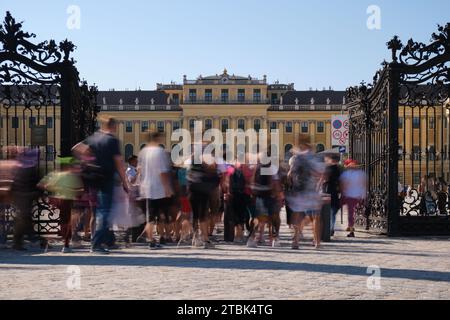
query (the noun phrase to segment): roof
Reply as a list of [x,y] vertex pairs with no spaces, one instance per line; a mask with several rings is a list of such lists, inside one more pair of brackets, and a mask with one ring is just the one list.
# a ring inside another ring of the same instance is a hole
[[97,97],[97,101],[98,105],[121,105],[119,104],[128,105],[151,105],[153,100],[153,105],[167,105],[169,95],[162,91],[158,90],[150,91],[146,91],[136,90],[134,91],[99,91]]
[[[329,104],[338,105],[342,105],[344,100],[345,95],[345,91],[324,90],[322,91],[309,91],[290,91],[286,92],[283,96],[283,105],[293,105],[298,104],[303,105],[308,104],[325,105]],[[298,99],[298,103],[296,103],[296,99]]]
[[246,77],[234,75],[234,74],[230,75],[226,69],[224,69],[223,73],[219,75],[219,74],[204,77],[200,76],[195,80],[187,80],[186,76],[184,76],[184,84],[266,84],[266,75],[263,80],[252,77],[250,75]]

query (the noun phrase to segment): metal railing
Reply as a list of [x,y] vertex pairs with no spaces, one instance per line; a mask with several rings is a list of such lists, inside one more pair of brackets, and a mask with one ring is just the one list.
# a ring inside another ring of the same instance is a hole
[[101,111],[110,111],[114,112],[123,111],[182,111],[182,108],[178,105],[104,105],[101,107]]
[[346,106],[344,105],[271,105],[268,111],[346,111]]
[[240,104],[244,105],[259,104],[270,104],[270,103],[268,99],[250,100],[245,100],[237,99],[239,100],[221,99],[199,99],[191,100],[193,99],[189,100],[184,100],[183,104],[191,105],[208,104],[214,105],[215,104]]

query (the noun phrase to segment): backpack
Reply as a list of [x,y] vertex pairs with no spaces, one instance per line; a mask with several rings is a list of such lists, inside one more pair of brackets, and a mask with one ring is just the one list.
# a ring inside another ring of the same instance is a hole
[[314,166],[312,165],[310,157],[303,155],[299,154],[294,156],[292,168],[291,173],[291,182],[292,190],[296,192],[303,192],[308,191],[314,188],[313,182],[313,178]]
[[264,166],[266,168],[271,166],[263,165],[259,164],[256,169],[254,175],[254,182],[252,186],[252,188],[253,194],[259,197],[266,197],[271,195],[272,189],[271,191],[272,176],[270,175],[265,175],[261,174],[261,170]]
[[238,169],[236,167],[233,173],[230,177],[230,189],[231,193],[243,193],[245,189],[246,185],[246,182],[245,177],[241,169]]
[[105,175],[102,168],[94,163],[94,161],[86,161],[81,163],[81,176],[85,185],[89,187],[96,188],[100,188],[103,184],[105,176]]

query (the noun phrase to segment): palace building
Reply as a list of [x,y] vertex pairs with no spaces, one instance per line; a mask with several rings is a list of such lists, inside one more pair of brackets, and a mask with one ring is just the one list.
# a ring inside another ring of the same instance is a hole
[[227,129],[241,129],[245,131],[250,128],[258,129],[279,129],[280,137],[280,159],[287,158],[292,147],[295,143],[299,133],[309,134],[318,152],[331,148],[331,116],[345,113],[345,92],[329,90],[316,91],[296,91],[293,84],[268,83],[266,75],[261,79],[250,76],[245,77],[230,74],[225,69],[220,75],[206,76],[191,80],[184,76],[182,84],[157,84],[156,90],[150,91],[99,91],[98,102],[102,113],[115,117],[119,122],[119,137],[123,144],[122,149],[125,156],[138,153],[140,149],[146,142],[146,131],[157,130],[166,134],[165,147],[168,151],[178,141],[171,141],[171,133],[178,128],[193,129],[195,121],[202,121],[204,129],[216,128],[225,133]]

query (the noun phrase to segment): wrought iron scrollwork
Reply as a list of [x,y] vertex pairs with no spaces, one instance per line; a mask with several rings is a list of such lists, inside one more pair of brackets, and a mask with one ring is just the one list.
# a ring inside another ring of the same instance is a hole
[[403,233],[411,234],[436,232],[450,234],[450,223],[448,219],[449,213],[450,151],[450,24],[438,27],[438,31],[433,33],[429,45],[411,39],[405,44],[396,36],[386,44],[392,55],[392,62],[382,62],[382,69],[376,72],[372,84],[349,88],[347,94],[351,133],[352,157],[359,157],[362,161],[368,177],[368,198],[365,207],[357,208],[356,224],[373,231],[387,230],[391,235]]
[[[75,61],[70,55],[76,48],[73,43],[66,39],[58,44],[54,39],[34,44],[31,39],[37,38],[35,34],[23,31],[21,22],[17,22],[8,11],[3,23],[0,27],[0,116],[7,121],[25,121],[30,118],[30,129],[33,124],[31,120],[35,119],[39,125],[45,125],[49,117],[53,118],[54,124],[46,126],[53,134],[53,150],[47,150],[47,146],[40,146],[50,153],[52,157],[45,157],[45,175],[50,170],[54,169],[54,160],[57,153],[63,156],[70,155],[71,147],[91,134],[95,128],[96,116],[99,111],[96,101],[97,87],[89,86],[86,81],[80,82],[78,70],[75,66]],[[59,225],[59,217],[58,210],[49,204],[46,197],[42,197],[34,204],[32,212],[36,230],[44,234],[57,232]],[[16,145],[29,146],[26,137],[26,130],[28,124],[23,123],[20,129],[16,126],[11,130],[11,124],[7,125],[6,137],[3,137],[4,145]],[[60,118],[61,140],[60,150],[56,151],[56,120]],[[9,206],[3,208],[6,219],[12,220],[14,208]],[[53,166],[48,165],[48,161],[53,162]],[[58,116],[56,110],[61,111]]]

